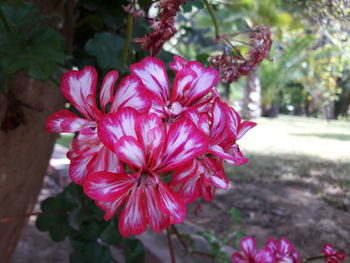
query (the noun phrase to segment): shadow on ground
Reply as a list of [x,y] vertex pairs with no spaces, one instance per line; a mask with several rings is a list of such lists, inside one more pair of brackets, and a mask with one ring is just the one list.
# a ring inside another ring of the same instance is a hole
[[242,213],[242,222],[236,226],[236,230],[241,230],[250,235],[255,235],[261,247],[268,237],[280,238],[285,237],[292,241],[304,256],[314,256],[321,253],[322,246],[326,243],[330,243],[343,250],[350,248],[350,214],[349,195],[350,175],[350,162],[335,162],[312,158],[300,155],[265,155],[252,153],[247,155],[250,159],[250,163],[240,167],[226,167],[227,174],[231,182],[231,187],[228,191],[218,190],[214,202],[208,203],[201,201],[194,203],[194,207],[200,204],[202,211],[198,216],[193,212],[193,208],[188,210],[190,221],[207,229],[213,229],[221,235],[225,235],[232,224],[232,220],[229,211],[232,207],[237,208]]

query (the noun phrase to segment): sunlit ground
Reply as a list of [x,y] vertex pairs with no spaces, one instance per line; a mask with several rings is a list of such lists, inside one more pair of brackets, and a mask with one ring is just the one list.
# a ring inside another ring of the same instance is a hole
[[227,173],[234,182],[237,179],[251,181],[277,182],[281,183],[302,185],[308,188],[313,192],[337,207],[346,211],[350,211],[350,122],[334,121],[328,122],[324,120],[310,118],[287,116],[281,116],[275,119],[267,118],[261,118],[255,121],[259,124],[246,134],[239,143],[241,151],[250,159],[249,164],[238,167],[227,167]]
[[350,162],[350,122],[336,121],[332,121],[328,122],[324,120],[311,118],[287,116],[282,116],[274,119],[268,118],[261,118],[255,121],[259,124],[243,137],[240,143],[242,151],[266,155],[270,154],[277,155],[283,154],[294,155],[305,155],[316,158],[321,158],[325,160],[338,161],[345,161]]

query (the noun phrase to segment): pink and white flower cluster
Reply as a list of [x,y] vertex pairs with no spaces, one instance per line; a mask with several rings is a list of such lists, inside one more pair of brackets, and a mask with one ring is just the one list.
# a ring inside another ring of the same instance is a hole
[[174,82],[170,85],[165,66],[159,59],[148,57],[138,63],[131,65],[131,75],[122,79],[115,92],[114,87],[118,79],[118,71],[111,71],[106,75],[98,92],[96,87],[97,81],[97,71],[91,67],[86,67],[80,71],[69,71],[63,76],[61,89],[66,98],[79,112],[79,116],[67,110],[58,111],[48,119],[47,128],[48,132],[74,132],[78,133],[72,144],[72,148],[67,155],[70,160],[70,176],[73,182],[82,185],[85,193],[96,202],[97,206],[105,211],[105,219],[110,220],[120,209],[119,222],[119,229],[122,235],[139,234],[145,231],[148,224],[158,233],[171,224],[183,222],[186,214],[186,204],[191,203],[201,196],[207,201],[212,201],[216,187],[226,189],[229,183],[224,173],[223,160],[232,165],[240,165],[247,162],[238,148],[237,142],[255,123],[241,120],[237,112],[221,101],[215,86],[220,78],[218,72],[212,68],[204,68],[202,64],[176,57],[169,67],[175,71]]
[[233,263],[298,263],[312,261],[318,259],[324,259],[328,263],[339,263],[345,260],[346,256],[345,253],[337,252],[332,245],[328,244],[325,245],[322,250],[324,256],[311,257],[303,261],[301,260],[300,253],[296,251],[294,247],[290,241],[285,238],[282,238],[278,241],[272,238],[269,238],[266,243],[266,247],[262,249],[258,250],[256,247],[256,242],[252,236],[248,236],[241,239],[240,246],[242,253],[238,252],[233,253],[231,257]]
[[271,237],[266,243],[266,247],[257,251],[255,239],[253,237],[249,236],[241,239],[240,245],[242,253],[237,252],[232,254],[231,258],[233,263],[301,263],[300,255],[295,250],[293,246],[289,240],[283,238],[277,241]]
[[345,260],[346,258],[346,254],[342,252],[336,251],[332,245],[330,244],[325,244],[325,245],[322,250],[322,251],[325,256],[327,263],[339,263]]

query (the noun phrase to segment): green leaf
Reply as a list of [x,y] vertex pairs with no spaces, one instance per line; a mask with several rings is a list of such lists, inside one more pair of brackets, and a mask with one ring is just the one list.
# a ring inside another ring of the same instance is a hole
[[7,30],[4,23],[0,23],[0,67],[7,76],[21,70],[26,70],[30,77],[41,80],[47,80],[51,75],[54,69],[63,64],[65,60],[64,46],[65,40],[61,35],[51,28],[46,26],[42,26],[43,17],[33,4],[21,1],[8,1],[0,4],[0,7],[3,12],[10,30]]
[[74,249],[74,251],[70,256],[70,262],[73,263],[109,263],[113,261],[115,262],[109,248],[96,242],[97,241],[87,243],[73,240],[69,241]]
[[107,32],[100,33],[96,33],[93,38],[89,40],[86,44],[85,49],[88,54],[96,57],[99,66],[103,69],[117,69],[121,67],[120,58],[124,43],[124,39],[121,37],[115,34]]
[[203,53],[202,54],[198,54],[196,57],[196,61],[197,61],[205,65],[209,64],[208,63],[209,54]]
[[127,239],[122,243],[124,243],[126,252],[126,263],[137,263],[144,262],[144,257],[145,251],[144,246],[140,240],[136,239]]
[[200,0],[189,0],[191,1],[186,1],[185,4],[182,5],[183,12],[192,12],[193,8],[193,7],[197,7],[198,9],[202,9],[203,7],[203,2]]
[[109,224],[102,233],[100,237],[102,240],[103,241],[107,243],[107,244],[116,245],[120,244],[123,240],[123,238],[121,234],[120,234],[118,230],[117,225],[112,219]]
[[234,245],[233,243],[234,248],[239,249],[240,247],[240,240],[244,237],[248,235],[244,232],[240,230],[236,232],[236,237],[234,241]]
[[240,222],[241,220],[241,214],[239,210],[235,208],[231,208],[230,211],[229,210],[232,220],[232,224],[234,225]]
[[[0,3],[0,7],[3,13],[7,23],[9,26],[12,32],[16,32],[20,31],[24,29],[29,29],[36,25],[43,20],[43,16],[42,16],[37,8],[32,3],[21,1],[5,1]],[[5,30],[3,22],[0,19],[0,29],[1,31]]]

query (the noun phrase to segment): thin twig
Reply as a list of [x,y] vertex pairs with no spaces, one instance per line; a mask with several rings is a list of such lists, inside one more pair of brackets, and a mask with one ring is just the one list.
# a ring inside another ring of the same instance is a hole
[[303,263],[304,263],[316,260],[320,259],[324,259],[326,257],[324,256],[317,256],[313,257],[310,257],[304,260]]
[[169,251],[171,259],[171,263],[176,263],[176,262],[173,246],[171,237],[170,228],[169,226],[166,230],[167,232],[167,236]]
[[127,28],[124,45],[122,56],[121,61],[122,59],[122,66],[127,69],[127,60],[129,51],[129,47],[131,40],[132,36],[133,20],[133,16],[132,14],[128,14],[127,23]]
[[209,0],[203,0],[205,6],[208,12],[211,17],[213,24],[214,24],[215,34],[216,39],[219,39],[220,37],[220,32],[218,23],[216,18],[215,13],[212,7],[208,1]]
[[188,245],[182,237],[178,230],[177,229],[173,224],[172,227],[172,228],[176,236],[179,240],[180,242],[183,246],[187,253],[189,251],[189,247]]
[[214,257],[215,259],[215,255],[207,252],[196,250],[192,249],[186,242],[182,237],[178,230],[177,229],[173,224],[172,227],[172,228],[175,234],[184,248],[187,253],[197,254],[201,256],[205,256],[213,259]]

